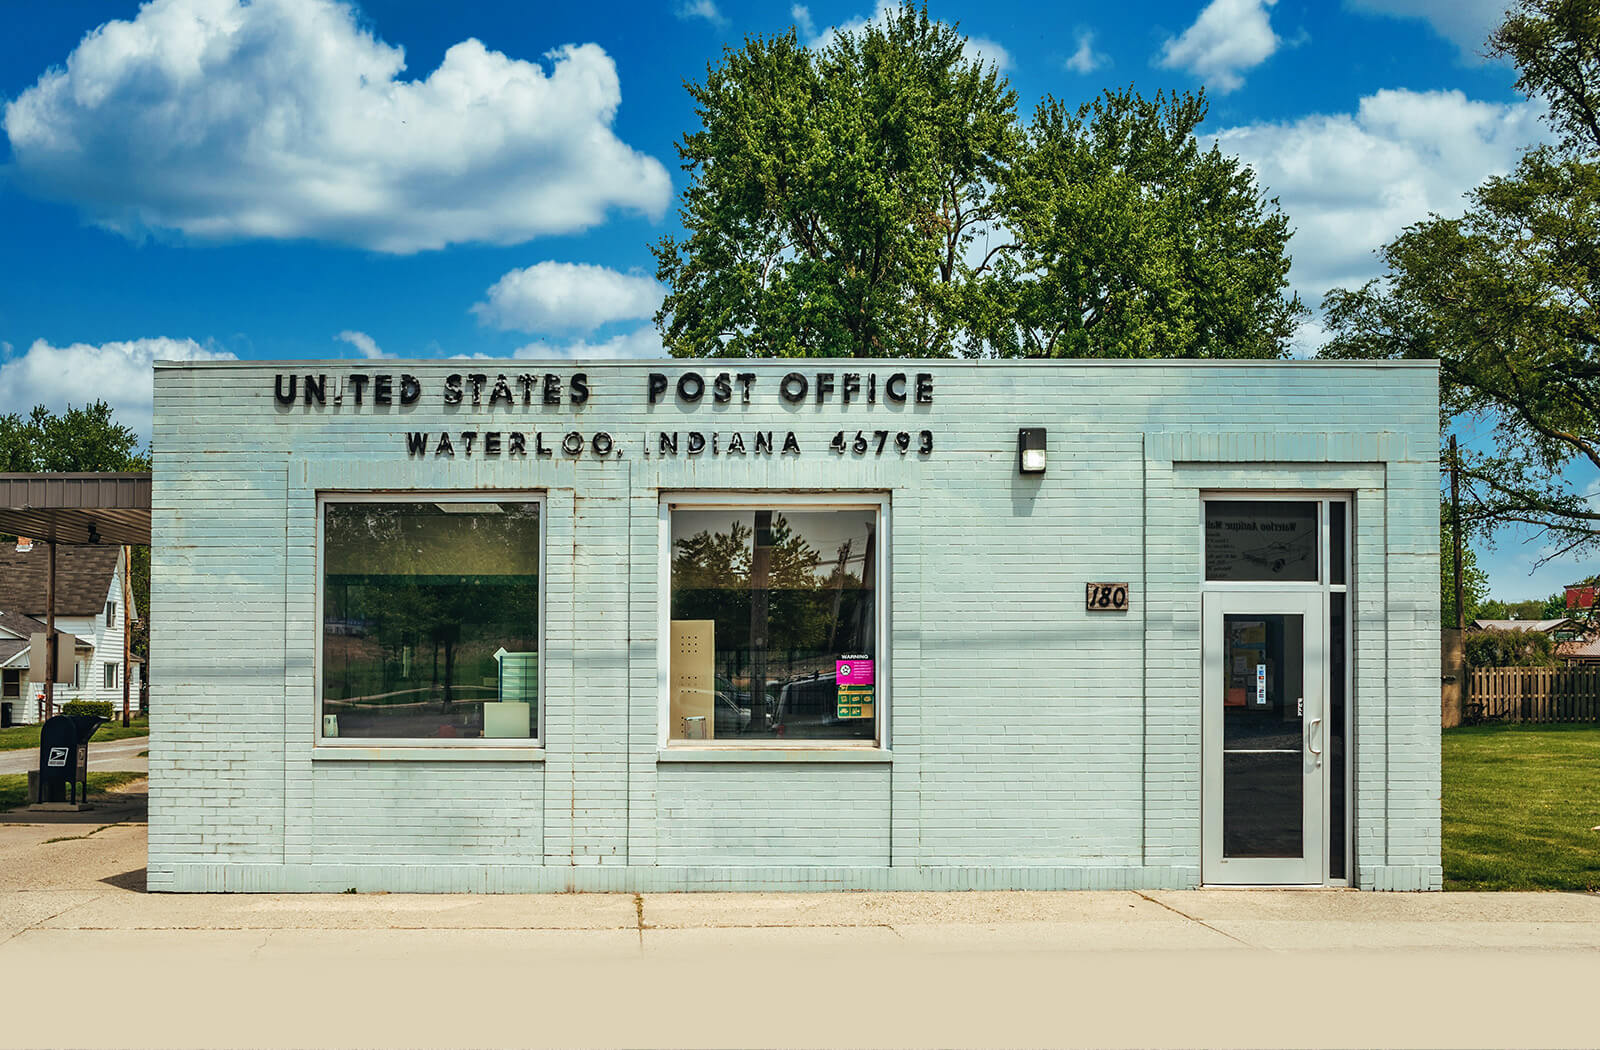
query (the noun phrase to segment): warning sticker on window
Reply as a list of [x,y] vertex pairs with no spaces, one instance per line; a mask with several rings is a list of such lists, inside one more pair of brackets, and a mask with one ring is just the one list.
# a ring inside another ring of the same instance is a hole
[[874,684],[873,662],[871,658],[842,657],[836,660],[836,675],[837,685],[841,687],[852,686],[870,686]]

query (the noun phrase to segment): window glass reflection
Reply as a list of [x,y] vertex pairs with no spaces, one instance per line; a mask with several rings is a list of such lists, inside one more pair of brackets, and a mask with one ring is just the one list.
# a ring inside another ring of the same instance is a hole
[[322,736],[396,739],[529,738],[536,736],[538,723],[539,513],[538,503],[354,503],[325,504],[322,660]]
[[815,510],[788,508],[680,509],[672,511],[670,738],[677,740],[875,739],[879,683],[875,665],[876,567],[878,552],[877,509]]

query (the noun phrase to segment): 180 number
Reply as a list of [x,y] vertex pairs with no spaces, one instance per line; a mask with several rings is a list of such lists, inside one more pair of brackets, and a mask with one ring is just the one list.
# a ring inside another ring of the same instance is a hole
[[1086,609],[1091,612],[1114,611],[1124,611],[1128,608],[1129,594],[1129,583],[1087,583]]
[[[841,455],[848,452],[863,456],[870,451],[876,455],[882,455],[888,446],[891,432],[884,430],[869,432],[857,431],[851,440],[846,431],[840,430],[828,445],[833,451]],[[911,451],[913,437],[911,433],[903,431],[893,434],[893,446],[899,454],[904,455]],[[933,436],[931,431],[923,430],[917,434],[917,455],[928,455],[933,451]]]

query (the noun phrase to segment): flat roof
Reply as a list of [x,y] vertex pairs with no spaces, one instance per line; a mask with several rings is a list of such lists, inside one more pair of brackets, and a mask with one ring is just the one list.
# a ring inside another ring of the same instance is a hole
[[147,472],[109,473],[0,473],[0,531],[37,540],[71,544],[150,545],[151,524],[151,475]]
[[848,367],[887,366],[912,371],[930,366],[985,369],[1003,367],[1117,367],[1121,368],[1172,367],[1220,368],[1224,367],[1438,369],[1439,363],[1436,359],[1379,360],[1246,358],[1007,358],[1003,359],[935,358],[751,358],[736,357],[688,358],[473,358],[455,357],[416,359],[385,358],[381,359],[210,360],[155,360],[155,369],[233,370],[263,368],[302,370],[313,367],[391,372],[411,366],[486,368],[499,364],[525,367],[550,366],[597,368],[680,367],[716,365],[730,371],[747,366],[781,366],[802,372],[820,366]]

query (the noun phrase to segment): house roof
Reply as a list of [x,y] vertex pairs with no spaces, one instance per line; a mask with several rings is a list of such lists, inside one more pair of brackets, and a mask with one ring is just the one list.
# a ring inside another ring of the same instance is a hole
[[0,608],[0,637],[9,632],[27,641],[33,633],[43,633],[47,628],[44,622],[17,612],[8,611]]
[[1473,622],[1477,628],[1487,630],[1532,631],[1540,633],[1548,633],[1566,627],[1577,629],[1580,625],[1567,618],[1532,620],[1477,619]]
[[[58,616],[79,616],[98,615],[103,611],[120,553],[118,546],[82,546],[58,545],[56,549],[56,580],[55,611]],[[35,542],[30,551],[18,552],[12,542],[0,546],[0,610],[41,619],[46,616],[46,586],[48,571],[48,544]]]
[[[45,633],[47,627],[43,621],[20,613],[0,611],[0,666],[11,664],[17,660],[18,654],[29,650],[32,635]],[[73,638],[75,651],[92,651],[94,643],[79,636],[68,635]]]
[[1558,643],[1555,650],[1557,656],[1568,659],[1591,660],[1600,660],[1600,640],[1582,641],[1575,640],[1567,642]]

